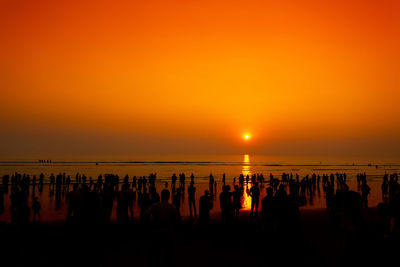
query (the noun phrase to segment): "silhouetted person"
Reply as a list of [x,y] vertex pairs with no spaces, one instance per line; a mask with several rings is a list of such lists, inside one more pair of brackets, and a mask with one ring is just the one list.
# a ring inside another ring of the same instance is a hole
[[125,223],[129,221],[128,211],[129,209],[129,202],[127,193],[129,188],[129,184],[125,183],[122,186],[122,190],[117,193],[117,205],[116,209],[117,213],[117,222],[121,223]]
[[285,222],[286,224],[287,214],[287,194],[284,188],[284,184],[280,184],[277,191],[276,192],[274,198],[274,205],[276,205],[276,215],[279,225],[277,226],[284,228]]
[[175,187],[177,179],[177,177],[175,173],[172,175],[171,182],[172,180],[172,186]]
[[260,190],[256,181],[251,188],[249,194],[251,198],[251,210],[250,214],[252,215],[255,213],[256,216],[258,216],[258,211],[260,194]]
[[388,198],[389,191],[389,187],[388,176],[389,175],[385,174],[384,177],[381,187],[382,193],[382,198],[384,199]]
[[262,219],[263,223],[266,228],[270,228],[272,227],[272,223],[275,215],[275,208],[276,210],[275,203],[273,193],[273,188],[269,186],[266,190],[267,194],[262,200],[261,206],[262,208]]
[[42,172],[39,176],[39,182],[38,186],[39,192],[42,192],[44,184],[44,175]]
[[26,224],[29,222],[30,216],[30,210],[27,204],[27,194],[21,190],[16,185],[11,187],[11,194],[10,198],[11,202],[11,215],[12,223],[15,224]]
[[135,175],[132,180],[132,188],[137,188],[137,179]]
[[368,185],[366,180],[364,180],[361,187],[361,195],[363,203],[365,207],[368,207],[368,197],[370,193],[370,187]]
[[35,194],[35,190],[37,181],[36,175],[33,175],[32,182],[32,186],[33,190],[32,188],[33,192],[31,193]]
[[70,176],[67,176],[65,184],[65,189],[68,193],[70,185],[71,181],[71,180]]
[[2,215],[3,214],[5,209],[4,204],[4,192],[5,194],[4,190],[5,192],[4,187],[4,183],[1,187],[0,185],[0,215]]
[[157,191],[156,192],[156,187],[152,185],[149,189],[150,193],[149,198],[150,196],[150,205],[160,202],[160,197]]
[[326,198],[326,203],[327,211],[331,211],[332,209],[334,194],[334,188],[333,184],[332,184],[328,181],[326,184],[326,190],[325,188]]
[[196,187],[194,187],[194,182],[191,182],[189,187],[188,188],[188,199],[189,203],[190,218],[192,218],[193,217],[192,212],[192,210],[194,210],[194,214],[196,218],[197,217],[197,213],[195,201],[195,197]]
[[239,212],[241,208],[241,198],[242,194],[241,190],[240,190],[238,185],[235,185],[234,188],[235,189],[232,194],[233,198],[233,209],[235,217],[237,217],[239,216]]
[[223,224],[224,223],[230,222],[232,213],[232,195],[230,191],[230,187],[228,185],[224,185],[226,186],[223,186],[223,190],[219,196],[220,200],[221,216]]
[[179,216],[180,216],[181,199],[182,198],[181,193],[181,189],[179,188],[177,188],[175,194],[173,196],[173,201],[172,199],[173,204],[176,208],[178,212]]
[[167,189],[161,190],[161,202],[156,203],[150,206],[147,210],[144,215],[145,220],[150,222],[153,228],[154,235],[153,240],[152,249],[154,253],[150,257],[151,265],[158,266],[161,260],[161,256],[163,249],[165,252],[165,260],[164,264],[171,265],[172,263],[171,235],[179,219],[179,215],[176,207],[168,202],[170,197],[170,193]]
[[141,212],[141,219],[145,218],[143,217],[147,209],[151,204],[149,194],[147,192],[147,188],[145,187],[143,187],[143,192],[141,193],[141,197],[139,198],[140,202]]
[[285,190],[283,185],[281,184],[276,192],[275,197],[278,201],[285,201],[287,197],[287,194]]
[[74,220],[76,221],[77,217],[78,219],[80,214],[80,209],[81,195],[79,191],[78,190],[78,184],[73,184],[73,190],[68,193],[67,198],[69,206],[68,205],[67,220],[75,219]]
[[199,204],[199,220],[201,224],[208,224],[210,219],[210,211],[213,207],[212,199],[208,190],[205,190],[204,195],[200,197]]
[[113,205],[115,194],[113,187],[108,184],[105,184],[103,190],[100,194],[101,200],[101,215],[103,222],[108,223],[110,222]]
[[150,206],[145,213],[146,218],[151,220],[154,226],[158,229],[162,231],[172,231],[174,227],[178,220],[176,207],[168,202],[170,197],[170,193],[168,189],[164,189],[161,193],[161,202],[156,203]]
[[37,197],[35,197],[33,201],[32,207],[33,215],[33,222],[36,222],[36,216],[40,221],[40,209],[41,207]]
[[210,174],[209,177],[209,191],[212,197],[214,194],[214,178],[212,174]]
[[[336,194],[333,199],[332,212],[331,218],[333,223],[333,226],[337,228],[350,226],[355,229],[359,229],[362,224],[363,220],[362,215],[362,211],[363,201],[361,195],[357,192],[353,191],[349,191],[347,186],[344,186],[342,190],[337,189]],[[349,225],[343,225],[343,222],[348,222]],[[341,220],[342,217],[347,220]]]
[[183,173],[179,175],[180,187],[184,187],[183,188],[185,187],[185,183],[186,177],[184,173]]
[[53,173],[50,175],[49,190],[54,190],[55,181],[55,177]]
[[394,237],[398,239],[400,238],[400,186],[397,182],[397,177],[392,176],[391,187],[392,187],[390,195],[390,200],[389,204],[391,211],[391,216],[393,220],[392,226],[392,230],[391,232]]
[[126,195],[128,207],[130,214],[131,219],[133,222],[134,218],[134,210],[133,205],[136,198],[136,192],[129,188],[130,187],[129,184],[127,186],[128,188],[125,193]]
[[2,188],[4,193],[7,194],[8,194],[9,186],[9,177],[10,179],[9,175],[3,175],[2,180]]

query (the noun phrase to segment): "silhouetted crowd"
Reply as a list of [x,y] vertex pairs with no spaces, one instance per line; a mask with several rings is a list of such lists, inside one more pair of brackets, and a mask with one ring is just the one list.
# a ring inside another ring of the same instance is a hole
[[[118,175],[112,174],[99,175],[96,180],[79,173],[73,179],[65,174],[50,175],[46,183],[44,173],[37,176],[16,173],[11,176],[4,174],[0,191],[0,215],[4,213],[4,197],[10,192],[12,224],[25,224],[30,221],[37,222],[40,218],[41,206],[34,192],[42,192],[44,187],[48,187],[50,194],[55,194],[56,206],[60,204],[61,198],[65,197],[68,204],[66,222],[79,224],[110,223],[114,208],[117,223],[128,223],[134,220],[134,203],[140,207],[140,221],[152,224],[162,229],[168,229],[181,218],[180,212],[183,199],[187,196],[190,218],[194,218],[202,225],[207,225],[210,221],[210,211],[214,208],[214,200],[219,200],[221,221],[227,224],[238,219],[241,214],[245,197],[251,200],[249,216],[260,219],[265,228],[271,230],[282,227],[287,228],[297,228],[300,218],[298,208],[308,202],[312,203],[315,194],[321,194],[321,188],[325,195],[326,207],[333,227],[363,228],[363,208],[368,207],[368,198],[370,191],[367,181],[367,175],[363,173],[357,175],[357,191],[350,190],[347,184],[347,175],[343,173],[305,176],[301,178],[298,174],[284,173],[279,177],[270,174],[268,178],[264,178],[263,174],[243,175],[233,179],[231,185],[226,182],[225,173],[222,177],[222,192],[217,197],[217,182],[213,175],[209,174],[208,187],[196,204],[196,191],[194,175],[189,176],[190,182],[186,188],[186,174],[173,174],[171,178],[171,187],[166,181],[160,195],[156,188],[157,174],[130,178],[127,174],[122,180]],[[377,219],[379,231],[384,235],[399,232],[400,198],[400,190],[397,174],[385,174],[382,183],[382,196],[383,202],[378,205],[378,215]],[[27,205],[30,191],[32,198],[31,206]],[[261,200],[262,189],[267,193]]]

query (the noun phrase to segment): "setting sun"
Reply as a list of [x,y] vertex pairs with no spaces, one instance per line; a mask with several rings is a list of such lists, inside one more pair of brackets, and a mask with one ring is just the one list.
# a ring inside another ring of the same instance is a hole
[[250,139],[250,135],[249,134],[245,134],[244,137],[245,140],[249,140]]

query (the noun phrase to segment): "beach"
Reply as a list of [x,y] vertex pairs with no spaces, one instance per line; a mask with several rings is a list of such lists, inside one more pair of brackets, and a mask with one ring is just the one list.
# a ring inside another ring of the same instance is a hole
[[[216,184],[216,197],[222,190],[222,176],[226,175],[226,184],[231,186],[231,191],[238,182],[238,176],[243,175],[263,174],[267,182],[271,173],[275,178],[282,179],[282,173],[294,175],[298,174],[301,179],[307,176],[318,175],[347,174],[347,184],[351,190],[360,191],[356,178],[357,174],[366,173],[368,183],[372,190],[368,198],[370,207],[376,207],[382,200],[381,185],[385,174],[397,173],[400,167],[396,162],[384,161],[378,165],[368,164],[366,160],[354,159],[356,164],[350,163],[351,159],[333,160],[318,163],[316,159],[308,160],[295,159],[283,161],[277,158],[244,155],[189,157],[190,161],[182,161],[182,157],[173,157],[159,161],[152,160],[140,161],[129,161],[125,158],[114,161],[86,161],[59,160],[48,163],[42,163],[35,161],[9,161],[0,163],[0,175],[12,175],[16,173],[39,177],[42,172],[44,176],[44,185],[41,193],[37,186],[34,191],[31,185],[29,193],[28,206],[32,205],[33,197],[37,197],[42,206],[41,211],[42,221],[65,221],[68,205],[66,200],[67,192],[64,188],[58,191],[49,188],[49,178],[51,174],[56,175],[61,174],[71,177],[71,183],[76,182],[76,174],[85,175],[89,184],[90,176],[95,184],[99,175],[110,174],[119,175],[121,184],[127,174],[131,184],[133,177],[148,177],[152,172],[156,174],[155,186],[158,192],[165,188],[172,190],[171,178],[174,173],[178,175],[182,173],[186,175],[186,183],[180,210],[181,216],[189,217],[189,210],[187,198],[187,188],[190,182],[189,176],[193,173],[196,190],[195,198],[197,203],[205,190],[209,190],[209,175],[213,174]],[[308,195],[300,209],[326,209],[325,193],[321,183],[313,193]],[[242,211],[249,210],[251,201],[247,191],[252,187],[250,182],[245,188],[242,203]],[[10,210],[6,208],[4,213],[0,217],[0,221],[11,222]],[[218,199],[214,197],[214,207],[211,213],[216,215],[220,213]],[[133,205],[135,218],[139,219],[140,208],[136,200]],[[6,207],[10,206],[10,195],[8,192],[3,199]],[[265,196],[268,182],[261,187],[261,197]],[[111,219],[116,220],[115,203]]]

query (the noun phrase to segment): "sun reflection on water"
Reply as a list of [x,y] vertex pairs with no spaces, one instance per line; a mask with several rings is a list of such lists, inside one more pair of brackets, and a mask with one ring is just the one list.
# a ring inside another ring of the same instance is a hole
[[[251,208],[251,198],[249,194],[249,183],[248,185],[245,181],[243,196],[242,210],[250,210]],[[245,154],[244,157],[243,162],[242,173],[245,178],[248,174],[251,179],[250,161],[250,158],[248,154]]]

